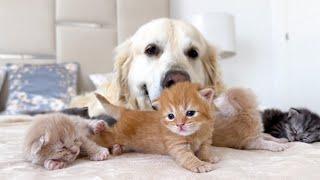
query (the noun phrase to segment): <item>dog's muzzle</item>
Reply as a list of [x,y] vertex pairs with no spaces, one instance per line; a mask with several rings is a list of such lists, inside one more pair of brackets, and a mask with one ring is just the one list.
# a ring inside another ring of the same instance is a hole
[[167,88],[179,82],[190,81],[190,77],[188,73],[184,71],[178,70],[171,70],[166,73],[164,78],[161,83],[162,88]]

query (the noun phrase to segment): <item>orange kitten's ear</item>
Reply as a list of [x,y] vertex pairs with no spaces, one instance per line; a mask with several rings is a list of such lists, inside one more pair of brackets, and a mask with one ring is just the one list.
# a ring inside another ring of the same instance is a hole
[[112,104],[102,95],[98,93],[94,93],[96,97],[104,109],[107,115],[108,115],[118,120],[120,117],[121,116],[120,111],[120,107],[118,107]]
[[152,108],[155,110],[159,110],[160,106],[160,104],[159,99],[157,99],[153,101],[152,104]]
[[214,93],[215,95],[214,90],[214,89],[210,87],[211,88],[206,88],[199,90],[199,93],[201,96],[202,97],[211,104],[212,102],[213,104]]

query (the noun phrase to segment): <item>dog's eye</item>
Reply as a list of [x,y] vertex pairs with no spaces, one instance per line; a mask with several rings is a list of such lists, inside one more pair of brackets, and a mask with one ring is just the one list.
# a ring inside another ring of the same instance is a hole
[[145,54],[149,56],[156,56],[160,53],[160,49],[157,45],[153,44],[149,44],[146,48],[145,50]]
[[187,55],[185,56],[189,56],[187,57],[194,59],[198,57],[199,56],[198,52],[195,48],[191,48],[187,50],[185,54]]

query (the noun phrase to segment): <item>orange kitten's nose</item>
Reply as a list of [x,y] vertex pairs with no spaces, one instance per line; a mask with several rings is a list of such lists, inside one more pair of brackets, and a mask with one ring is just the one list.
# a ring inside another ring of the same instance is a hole
[[180,127],[180,128],[184,126],[186,124],[183,122],[181,123],[176,123],[176,126]]

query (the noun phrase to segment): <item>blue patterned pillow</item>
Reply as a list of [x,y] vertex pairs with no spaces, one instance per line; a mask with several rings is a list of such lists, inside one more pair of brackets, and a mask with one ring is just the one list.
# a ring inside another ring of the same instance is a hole
[[54,64],[36,65],[26,64],[24,65],[8,64],[7,68],[9,88],[9,94],[6,106],[6,114],[15,114],[42,111],[57,111],[66,108],[71,98],[76,95],[77,85],[78,64],[74,63],[65,63],[61,64]]

